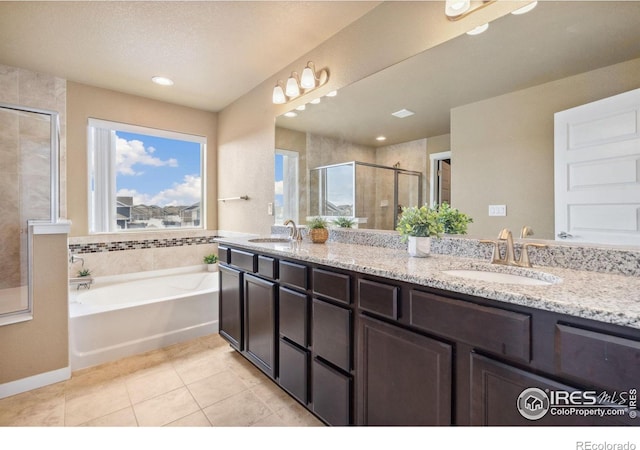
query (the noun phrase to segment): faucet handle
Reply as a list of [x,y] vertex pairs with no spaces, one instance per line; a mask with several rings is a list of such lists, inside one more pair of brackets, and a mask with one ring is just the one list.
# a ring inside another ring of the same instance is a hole
[[529,257],[528,250],[529,247],[544,248],[548,245],[544,244],[529,242],[525,242],[522,246],[520,257],[518,261],[518,265],[522,267],[532,267]]
[[522,227],[520,235],[520,238],[523,239],[534,234],[533,229],[530,227],[525,225],[525,226]]
[[499,242],[496,240],[481,240],[478,242],[482,243],[493,244],[494,246],[492,251],[491,262],[491,263],[496,264],[502,263],[503,260],[500,254]]

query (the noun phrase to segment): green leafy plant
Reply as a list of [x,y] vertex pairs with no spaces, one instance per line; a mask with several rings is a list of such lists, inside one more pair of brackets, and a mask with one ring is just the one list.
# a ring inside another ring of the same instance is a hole
[[438,210],[424,206],[404,207],[396,229],[401,235],[401,242],[407,242],[410,236],[419,237],[431,237],[429,236],[439,237],[444,231],[444,224],[438,220]]
[[91,275],[91,273],[89,269],[82,269],[78,271],[77,276],[80,277],[87,277]]
[[337,227],[344,228],[350,228],[354,225],[355,221],[353,218],[347,217],[337,217],[337,218],[333,220],[333,225],[334,223]]
[[444,233],[449,234],[467,234],[467,227],[469,223],[473,223],[473,219],[466,214],[461,212],[457,209],[450,206],[447,202],[444,202],[437,207],[438,221],[444,226]]
[[219,261],[217,255],[213,254],[210,254],[205,256],[204,257],[203,259],[205,264],[214,264]]
[[308,221],[307,226],[310,229],[326,229],[328,225],[327,221],[323,218],[318,216],[313,218]]

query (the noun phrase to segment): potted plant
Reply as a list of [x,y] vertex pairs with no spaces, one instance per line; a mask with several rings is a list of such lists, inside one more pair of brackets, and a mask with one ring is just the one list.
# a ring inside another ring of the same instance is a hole
[[206,265],[207,263],[207,270],[210,272],[214,272],[218,270],[218,259],[217,255],[213,254],[209,254],[209,255],[204,256],[203,260]]
[[77,276],[80,277],[88,277],[92,274],[91,273],[89,269],[82,269],[78,271]]
[[355,223],[354,219],[350,217],[337,217],[337,218],[333,220],[333,224],[340,228],[352,228]]
[[430,252],[431,237],[438,237],[444,232],[444,225],[438,219],[438,210],[424,206],[404,207],[396,229],[401,235],[401,242],[408,242],[408,250],[410,255],[416,257],[426,257]]
[[324,218],[318,216],[313,218],[307,223],[308,233],[313,243],[324,243],[328,239],[328,235],[327,222]]
[[467,227],[469,223],[473,223],[473,219],[466,214],[461,212],[457,209],[450,206],[447,202],[444,202],[437,207],[438,214],[438,219],[443,225],[445,234],[467,234]]

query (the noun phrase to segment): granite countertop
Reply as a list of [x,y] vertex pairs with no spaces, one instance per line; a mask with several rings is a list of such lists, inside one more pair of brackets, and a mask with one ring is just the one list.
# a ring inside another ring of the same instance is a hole
[[[308,241],[260,243],[252,242],[246,237],[217,238],[217,242],[271,254],[416,284],[569,315],[640,329],[640,277],[549,267],[535,266],[529,269],[491,264],[484,260],[433,254],[425,258],[410,257],[406,251],[398,249],[332,242],[314,244]],[[458,269],[474,269],[525,275],[554,282],[544,286],[511,284],[474,280],[447,274],[443,272]]]

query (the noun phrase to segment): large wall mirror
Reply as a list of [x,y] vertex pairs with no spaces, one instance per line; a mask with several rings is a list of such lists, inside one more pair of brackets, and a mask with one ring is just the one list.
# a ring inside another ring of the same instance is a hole
[[[354,161],[417,172],[424,176],[419,191],[423,203],[447,194],[452,205],[474,217],[468,235],[475,237],[494,237],[501,228],[508,227],[516,234],[526,224],[534,230],[533,238],[556,239],[554,207],[554,113],[629,91],[640,87],[640,2],[560,2],[544,1],[526,15],[507,15],[491,23],[487,32],[475,36],[463,35],[341,89],[336,97],[322,98],[320,104],[308,105],[294,117],[281,116],[276,119],[276,151],[295,152],[298,170],[295,189],[287,188],[290,198],[297,198],[297,218],[302,224],[311,214],[311,174],[315,168]],[[374,217],[378,210],[392,208],[391,198],[377,197],[365,216]],[[282,199],[282,182],[276,176],[276,199]],[[391,114],[404,110],[414,113],[402,119]],[[380,221],[381,229],[393,229],[389,221]],[[373,220],[359,228],[376,228]],[[449,182],[450,191],[440,189]],[[634,162],[640,173],[640,161]]]

